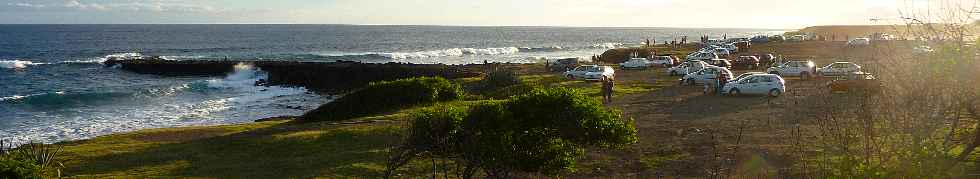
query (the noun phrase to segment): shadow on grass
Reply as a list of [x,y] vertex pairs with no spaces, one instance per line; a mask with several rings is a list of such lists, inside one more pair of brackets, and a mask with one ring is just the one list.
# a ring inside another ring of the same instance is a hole
[[85,159],[76,166],[71,166],[66,170],[67,174],[84,176],[89,175],[156,175],[190,177],[223,178],[309,178],[317,176],[333,178],[342,177],[369,178],[378,178],[383,174],[387,148],[399,141],[400,125],[392,124],[346,125],[324,126],[306,130],[295,124],[283,124],[276,126],[229,135],[176,143],[161,144],[138,151],[113,154]]

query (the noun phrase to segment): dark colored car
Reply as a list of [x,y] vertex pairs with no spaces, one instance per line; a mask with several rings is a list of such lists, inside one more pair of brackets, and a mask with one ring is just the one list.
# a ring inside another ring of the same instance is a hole
[[563,72],[574,68],[579,66],[579,59],[577,58],[567,58],[565,59],[559,59],[548,63],[548,67],[549,71],[556,72]]
[[874,94],[880,92],[882,84],[876,77],[869,73],[858,72],[856,73],[852,73],[848,75],[839,77],[828,85],[832,93],[833,92],[866,92]]
[[720,67],[726,68],[730,68],[732,67],[732,63],[729,60],[725,59],[714,59],[707,62],[708,64]]
[[755,55],[759,61],[759,64],[762,65],[770,66],[774,63],[775,63],[776,56],[772,54],[766,54],[762,55]]
[[733,61],[732,62],[732,68],[743,69],[757,69],[760,65],[760,60],[758,57],[752,56],[740,56]]

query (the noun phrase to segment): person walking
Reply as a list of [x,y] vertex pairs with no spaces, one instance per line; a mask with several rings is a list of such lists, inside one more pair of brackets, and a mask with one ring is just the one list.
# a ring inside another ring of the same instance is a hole
[[602,91],[604,103],[608,104],[612,102],[612,97],[614,86],[614,79],[612,78],[606,78],[603,82],[601,91]]

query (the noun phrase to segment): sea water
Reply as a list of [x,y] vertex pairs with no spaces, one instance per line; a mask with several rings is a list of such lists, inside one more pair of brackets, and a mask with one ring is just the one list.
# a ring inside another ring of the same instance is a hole
[[345,60],[369,63],[384,63],[388,62],[462,64],[490,62],[532,63],[548,59],[591,56],[612,48],[640,45],[646,38],[661,43],[687,36],[689,41],[698,39],[701,35],[737,37],[782,33],[782,30],[750,29],[618,28],[542,27],[480,27],[315,25],[0,25],[0,139],[19,144],[31,141],[48,143],[89,138],[101,135],[151,128],[244,123],[263,118],[288,115],[299,115],[329,101],[330,97],[312,93],[303,88],[269,87],[254,86],[255,81],[264,78],[266,74],[260,69],[244,64],[236,66],[236,71],[223,77],[168,77],[133,73],[102,65],[107,58],[141,55],[154,55],[173,60],[243,60],[330,61]]

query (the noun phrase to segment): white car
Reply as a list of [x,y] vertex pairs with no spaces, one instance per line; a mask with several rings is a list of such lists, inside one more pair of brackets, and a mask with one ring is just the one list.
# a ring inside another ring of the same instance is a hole
[[824,67],[816,69],[818,76],[839,76],[861,71],[861,66],[850,62],[835,62]]
[[863,46],[870,45],[871,41],[869,38],[856,38],[847,42],[847,45],[852,46]]
[[620,67],[623,69],[645,69],[650,67],[653,63],[645,58],[632,58],[626,61],[627,62],[620,63]]
[[693,60],[701,60],[703,61],[715,59],[719,59],[719,55],[712,52],[695,52],[690,54],[686,57],[686,60],[690,61]]
[[748,73],[744,73],[734,78],[732,78],[731,82],[734,82],[746,77],[759,74],[766,74],[768,73],[760,72],[746,72]]
[[934,50],[929,46],[920,46],[913,48],[913,53],[916,54],[926,54],[934,52]]
[[726,84],[722,89],[721,93],[735,96],[747,94],[760,95],[767,95],[773,97],[777,97],[785,92],[785,80],[778,75],[770,74],[753,74],[740,79],[736,81],[732,81]]
[[789,61],[775,67],[771,67],[767,69],[767,73],[771,74],[775,74],[781,76],[797,76],[804,80],[808,80],[812,75],[816,74],[816,69],[815,64],[811,61]]
[[719,75],[727,75],[725,76],[728,80],[733,78],[732,72],[726,68],[715,66],[709,66],[697,72],[690,73],[686,75],[682,78],[681,83],[689,85],[702,84],[708,83],[718,79]]
[[564,76],[570,79],[583,79],[589,81],[599,81],[612,78],[615,76],[615,72],[612,67],[607,66],[587,65],[583,65],[585,66],[580,66],[573,69],[564,73]]
[[673,67],[667,68],[667,73],[671,76],[675,76],[686,75],[693,72],[699,71],[709,65],[705,62],[697,60],[693,60],[695,61],[688,61],[681,64]]
[[666,67],[669,67],[674,64],[675,59],[672,58],[674,57],[668,56],[656,56],[650,61],[651,63],[651,65],[658,65]]

